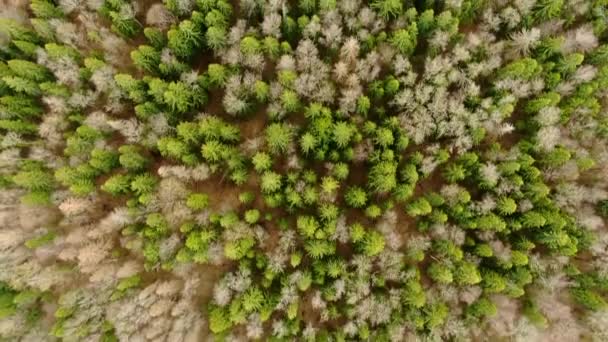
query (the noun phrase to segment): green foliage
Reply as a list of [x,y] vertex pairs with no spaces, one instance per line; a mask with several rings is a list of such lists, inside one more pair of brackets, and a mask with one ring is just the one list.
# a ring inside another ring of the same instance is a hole
[[407,56],[412,55],[417,45],[417,41],[418,29],[416,23],[412,23],[408,28],[404,29],[400,29],[394,32],[390,40],[391,44],[402,54]]
[[496,305],[490,300],[488,298],[482,297],[477,300],[468,306],[466,310],[467,315],[477,318],[492,317],[496,315],[497,311]]
[[369,187],[376,193],[387,193],[393,190],[397,185],[397,181],[396,177],[397,171],[397,167],[396,163],[385,161],[376,164],[372,166],[369,172],[368,177],[369,177],[368,182]]
[[209,197],[207,194],[201,193],[193,193],[188,196],[186,200],[186,204],[190,209],[197,210],[201,210],[207,208],[209,204]]
[[148,159],[144,157],[141,153],[141,149],[134,145],[122,145],[118,150],[120,154],[119,158],[119,162],[121,166],[130,171],[139,171],[145,169],[148,164]]
[[170,29],[167,33],[168,43],[168,47],[174,52],[176,56],[183,58],[191,58],[197,50],[202,46],[203,40],[203,34],[199,26],[190,20],[182,20],[177,27]]
[[365,191],[359,187],[355,186],[349,188],[346,192],[344,196],[345,201],[350,207],[357,208],[361,208],[365,206],[367,201],[367,195]]
[[453,274],[451,270],[447,265],[438,262],[434,262],[428,267],[427,273],[431,279],[437,282],[444,284],[449,284],[453,282]]
[[421,197],[408,204],[406,207],[406,210],[407,214],[414,217],[419,216],[424,216],[429,214],[432,212],[432,208],[430,204],[427,199]]
[[281,154],[286,152],[289,145],[292,141],[293,137],[293,132],[291,128],[287,124],[281,123],[273,123],[266,128],[265,134],[266,142],[272,154]]
[[363,239],[361,248],[364,254],[371,257],[377,255],[383,251],[385,244],[385,240],[383,235],[375,231],[368,231]]
[[403,2],[398,0],[374,0],[370,5],[371,8],[378,12],[379,15],[386,19],[395,18],[402,14],[403,10]]

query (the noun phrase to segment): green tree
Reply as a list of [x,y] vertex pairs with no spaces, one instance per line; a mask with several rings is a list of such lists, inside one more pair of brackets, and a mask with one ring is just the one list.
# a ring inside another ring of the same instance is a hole
[[101,191],[102,190],[111,194],[115,196],[127,193],[130,189],[131,180],[128,175],[116,174],[107,179],[101,187]]
[[416,23],[412,23],[407,29],[400,29],[394,32],[394,33],[390,40],[391,44],[402,54],[408,56],[414,53],[417,43],[417,39],[418,31]]
[[17,59],[7,61],[7,65],[12,72],[17,76],[25,79],[30,80],[37,82],[43,82],[48,80],[52,80],[52,76],[47,68],[29,61]]
[[464,180],[466,176],[465,170],[463,166],[459,164],[454,163],[446,166],[444,170],[443,175],[447,182],[452,183],[456,183],[456,182]]
[[169,48],[174,52],[176,56],[184,58],[191,58],[197,50],[202,46],[203,39],[203,35],[200,28],[197,24],[189,20],[182,20],[177,27],[171,29],[167,32],[168,44]]
[[292,141],[293,136],[293,132],[291,127],[284,123],[273,123],[267,127],[265,132],[266,142],[272,154],[280,154],[286,152],[288,147]]
[[383,235],[375,231],[370,230],[366,234],[362,242],[361,248],[364,254],[370,257],[377,255],[383,251],[385,246],[385,240]]
[[270,171],[266,171],[262,176],[261,181],[261,190],[265,193],[272,193],[280,190],[281,186],[281,176],[274,172]]
[[481,277],[480,273],[475,264],[466,261],[460,263],[456,265],[456,268],[454,274],[455,281],[460,285],[473,285],[477,284],[481,282]]
[[227,43],[227,33],[225,28],[223,27],[211,26],[213,27],[209,27],[205,33],[205,41],[207,45],[214,51],[218,51],[225,47]]
[[141,154],[141,150],[138,146],[132,145],[122,145],[118,150],[120,154],[119,159],[120,164],[128,170],[131,171],[139,171],[145,169],[148,164],[148,159]]
[[397,163],[387,161],[383,161],[373,165],[370,170],[368,177],[368,183],[371,189],[378,193],[386,193],[392,191],[397,185],[396,172],[397,174]]
[[497,209],[500,214],[504,216],[510,215],[514,213],[517,209],[517,207],[516,203],[512,198],[506,197],[501,197],[497,202]]
[[63,17],[63,12],[60,7],[55,6],[52,2],[45,0],[32,0],[30,3],[30,8],[36,17],[39,18],[46,19],[59,18]]
[[485,297],[482,297],[477,300],[468,306],[465,310],[467,315],[476,318],[492,317],[497,314],[497,309],[494,303],[489,299]]
[[272,160],[270,156],[266,153],[264,152],[258,152],[253,156],[252,161],[254,168],[257,172],[261,172],[269,170],[272,166]]
[[209,203],[209,197],[207,194],[201,193],[193,193],[188,196],[188,197],[186,201],[186,205],[191,209],[196,210],[200,210],[205,209],[208,207]]
[[438,262],[432,262],[428,269],[427,273],[431,279],[440,283],[445,284],[449,284],[453,282],[453,274],[450,268],[446,265],[442,263]]
[[350,206],[354,208],[361,208],[365,206],[367,201],[367,194],[362,188],[357,186],[352,186],[354,187],[349,187],[344,196],[345,202]]
[[258,222],[260,218],[261,214],[260,213],[257,209],[250,209],[245,212],[245,221],[250,224],[254,224]]
[[346,122],[339,122],[334,125],[333,134],[333,139],[338,147],[343,148],[347,146],[351,140],[354,133],[353,127]]
[[379,15],[385,19],[389,19],[396,18],[403,13],[403,2],[399,0],[375,0],[371,2],[370,7],[376,11]]
[[424,216],[430,214],[432,211],[432,207],[428,201],[428,200],[422,197],[420,197],[412,202],[406,206],[406,211],[409,215],[414,217],[419,216]]
[[160,63],[161,59],[161,53],[154,48],[150,46],[146,45],[140,45],[137,49],[131,52],[131,58],[134,64],[138,67],[150,73],[154,73],[158,72],[158,67]]

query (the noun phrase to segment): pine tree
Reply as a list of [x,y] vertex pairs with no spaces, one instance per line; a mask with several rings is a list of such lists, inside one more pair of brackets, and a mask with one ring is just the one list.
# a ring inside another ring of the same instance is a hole
[[146,45],[140,45],[137,50],[133,50],[131,53],[131,58],[134,64],[138,67],[148,72],[153,74],[158,72],[158,66],[160,62],[161,53],[154,48],[150,46]]
[[346,147],[349,143],[354,132],[352,127],[348,123],[344,122],[339,122],[334,125],[333,134],[333,139],[337,146],[341,148]]
[[269,148],[271,153],[276,154],[281,154],[287,151],[288,147],[292,141],[293,133],[291,128],[287,124],[283,123],[273,123],[267,127],[265,132],[266,142]]
[[466,315],[476,318],[492,317],[496,315],[497,309],[494,303],[487,298],[483,297],[477,300],[466,308]]
[[476,265],[469,262],[463,262],[456,265],[456,268],[454,274],[456,283],[460,285],[473,285],[477,284],[481,282],[481,276],[478,269]]
[[344,196],[345,202],[350,206],[354,208],[360,208],[364,207],[367,201],[367,195],[365,191],[361,188],[357,186],[354,186],[349,188],[346,192]]
[[383,235],[375,231],[370,230],[366,234],[362,242],[361,248],[364,254],[370,257],[375,256],[382,252],[385,246],[385,240]]
[[270,171],[266,171],[262,176],[260,185],[261,189],[264,193],[272,193],[277,191],[281,189],[281,176],[274,172]]
[[432,262],[428,269],[427,273],[431,279],[440,283],[445,284],[449,284],[453,282],[453,274],[449,267],[442,263],[436,262]]
[[17,59],[12,59],[7,62],[7,65],[12,72],[17,76],[25,79],[37,82],[42,82],[52,80],[52,77],[48,69],[43,66],[34,63],[29,61]]
[[191,209],[196,210],[201,210],[207,208],[209,204],[209,197],[207,194],[201,193],[193,193],[188,196],[188,197],[186,201],[186,205]]
[[409,215],[414,217],[419,216],[424,216],[429,214],[432,212],[432,208],[429,202],[425,198],[421,197],[412,202],[406,206],[406,211]]
[[456,182],[464,180],[466,176],[464,167],[458,164],[454,163],[446,166],[444,170],[443,175],[447,182],[452,183],[456,183]]
[[172,29],[167,32],[168,43],[168,47],[174,52],[176,56],[183,58],[191,58],[197,50],[202,46],[203,39],[203,35],[197,24],[189,20],[184,20],[179,23],[178,27]]
[[380,16],[386,19],[396,18],[403,13],[403,5],[402,1],[396,0],[374,0],[369,6],[376,11],[377,11]]
[[368,177],[368,183],[371,189],[378,193],[385,193],[389,192],[394,189],[397,185],[396,175],[397,167],[396,163],[385,161],[373,165],[370,170]]
[[394,32],[390,40],[391,44],[402,54],[407,56],[412,55],[417,45],[417,41],[418,29],[416,23],[412,23],[407,29],[400,29]]
[[255,170],[259,173],[269,170],[272,166],[272,160],[270,156],[266,153],[264,152],[258,152],[253,156],[252,161]]

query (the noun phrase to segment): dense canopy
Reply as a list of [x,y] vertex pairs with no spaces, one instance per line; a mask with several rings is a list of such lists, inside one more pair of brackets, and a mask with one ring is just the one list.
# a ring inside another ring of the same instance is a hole
[[608,341],[608,0],[151,0],[0,0],[0,341],[491,341]]

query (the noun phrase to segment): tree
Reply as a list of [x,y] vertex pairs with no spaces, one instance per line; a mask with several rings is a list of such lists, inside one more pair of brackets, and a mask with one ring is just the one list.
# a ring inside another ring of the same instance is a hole
[[426,303],[426,297],[425,292],[421,285],[419,281],[415,280],[408,280],[404,285],[401,295],[401,299],[404,304],[418,309],[422,308]]
[[30,4],[30,8],[36,17],[44,19],[61,18],[63,17],[63,13],[61,9],[53,4],[52,2],[45,0],[32,0]]
[[443,324],[449,313],[449,309],[447,305],[441,302],[437,302],[432,304],[425,306],[424,311],[426,318],[426,327],[431,330]]
[[402,14],[403,10],[403,2],[398,0],[374,0],[370,5],[371,8],[378,12],[379,15],[385,19],[397,18]]
[[118,166],[119,162],[118,154],[114,151],[99,149],[93,149],[91,152],[91,156],[89,162],[90,165],[102,173],[107,173],[113,169]]
[[37,82],[42,82],[53,79],[48,69],[43,66],[34,63],[29,61],[17,59],[12,59],[7,62],[7,65],[12,72],[17,76],[25,79]]
[[456,265],[456,268],[454,274],[456,283],[460,285],[473,285],[477,284],[481,282],[481,277],[480,273],[475,264],[466,261],[460,263]]
[[115,196],[127,193],[130,189],[131,178],[128,175],[116,174],[107,179],[103,185],[101,186],[101,190],[109,193]]
[[261,214],[260,213],[257,209],[250,209],[245,212],[245,221],[250,224],[254,224],[257,223],[260,218]]
[[464,167],[459,164],[454,163],[446,166],[444,170],[443,175],[447,182],[451,183],[455,183],[459,181],[464,180],[466,176]]
[[272,166],[272,160],[270,156],[266,153],[264,152],[258,152],[253,156],[252,161],[255,170],[260,173],[261,172],[269,170]]
[[272,154],[280,154],[286,152],[288,147],[292,143],[293,132],[291,128],[287,124],[283,123],[273,123],[267,127],[265,132],[266,142]]
[[393,132],[389,129],[387,128],[381,127],[375,130],[374,143],[384,148],[386,148],[392,145],[393,145],[395,139],[394,138]]
[[146,173],[135,176],[131,182],[131,188],[136,194],[141,195],[147,194],[153,191],[156,185],[157,181],[155,177],[149,174]]
[[300,107],[300,101],[296,92],[292,90],[284,90],[281,96],[281,103],[286,112],[291,113],[296,112]]
[[196,210],[200,210],[205,209],[208,207],[209,203],[209,197],[207,194],[201,193],[193,193],[188,196],[188,197],[186,201],[186,205],[191,209]]
[[477,319],[487,317],[492,317],[497,314],[497,309],[494,303],[490,299],[483,297],[477,300],[466,308],[466,314]]
[[209,329],[215,334],[219,334],[227,330],[233,326],[229,318],[227,310],[221,307],[213,305],[210,305],[209,314]]
[[483,288],[486,293],[497,293],[501,292],[505,289],[507,284],[505,278],[497,272],[491,271],[482,272],[482,284],[481,282]]
[[53,188],[54,182],[53,176],[41,168],[21,168],[23,169],[12,177],[12,181],[17,185],[30,191],[34,191],[35,192],[40,191],[44,192],[49,191]]
[[227,35],[226,28],[222,27],[213,26],[208,28],[205,34],[205,41],[207,45],[214,51],[218,51],[225,47],[227,43],[226,39]]
[[317,139],[314,135],[309,132],[305,132],[300,138],[300,147],[303,153],[307,154],[311,153],[316,146],[317,144]]
[[390,40],[391,44],[402,54],[408,56],[414,53],[417,43],[417,39],[418,31],[416,23],[412,23],[407,29],[400,29],[394,32]]
[[600,295],[593,291],[582,287],[576,287],[569,290],[572,297],[577,303],[590,310],[594,311],[598,311],[602,309],[605,309],[608,305],[604,299]]
[[111,20],[112,24],[111,28],[115,32],[127,38],[131,38],[141,31],[141,26],[134,16],[136,15],[132,5],[121,0],[116,0],[112,1],[106,0],[103,4],[99,11]]
[[368,183],[371,189],[378,193],[385,193],[389,192],[394,189],[397,185],[396,175],[397,171],[397,163],[387,161],[383,161],[373,165],[370,170],[368,177],[369,177]]
[[367,201],[367,195],[365,191],[361,188],[357,186],[349,187],[344,196],[346,203],[350,206],[354,208],[360,208],[364,207]]
[[139,171],[145,169],[148,164],[148,159],[140,154],[140,148],[134,145],[122,145],[118,150],[120,154],[119,159],[120,165],[124,167],[130,171]]
[[508,197],[501,197],[497,202],[497,209],[499,213],[503,216],[505,216],[513,214],[517,210],[517,206],[515,202],[512,198]]
[[209,78],[210,83],[215,87],[223,87],[228,77],[228,73],[226,69],[223,65],[213,63],[208,65],[207,70],[207,74]]
[[560,14],[563,7],[564,1],[562,0],[542,0],[537,2],[535,7],[533,9],[533,16],[536,22],[544,21],[550,19],[559,17]]
[[260,53],[262,49],[262,46],[260,42],[254,37],[250,36],[246,36],[241,40],[240,44],[240,48],[241,52],[245,55],[251,55]]
[[539,228],[545,225],[546,221],[546,220],[542,214],[538,212],[534,211],[529,211],[525,213],[524,213],[521,218],[522,225],[527,228]]
[[430,214],[432,211],[432,207],[429,202],[425,198],[421,197],[412,202],[406,206],[406,211],[409,215],[414,217],[419,216],[424,216]]
[[163,101],[168,105],[170,109],[176,113],[181,114],[188,112],[197,108],[207,102],[207,94],[199,88],[195,88],[187,85],[182,82],[170,82],[163,94]]
[[150,73],[154,73],[158,72],[158,66],[161,61],[161,53],[154,48],[150,46],[146,45],[140,45],[137,50],[133,50],[131,53],[131,58],[134,64],[138,67]]
[[274,172],[270,171],[266,171],[262,176],[260,185],[261,189],[264,193],[272,193],[280,190],[281,186],[281,176]]
[[342,148],[346,147],[349,143],[354,132],[353,127],[345,122],[339,122],[334,125],[333,134],[333,139],[335,143],[336,143],[338,147]]
[[319,227],[319,224],[316,219],[312,216],[298,216],[296,226],[298,230],[305,238],[310,238],[314,237],[315,233]]
[[370,257],[375,256],[382,252],[385,246],[385,240],[383,235],[375,231],[369,230],[365,235],[364,239],[363,239],[361,248],[364,254]]
[[449,284],[453,282],[453,276],[452,272],[448,266],[442,263],[438,262],[432,262],[428,269],[427,273],[431,279],[440,283],[445,284]]
[[168,44],[169,48],[174,52],[176,56],[184,58],[190,58],[202,45],[203,39],[203,35],[198,25],[189,20],[184,20],[175,28],[171,29],[167,32]]

